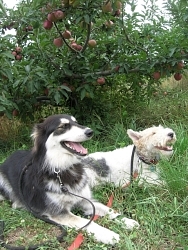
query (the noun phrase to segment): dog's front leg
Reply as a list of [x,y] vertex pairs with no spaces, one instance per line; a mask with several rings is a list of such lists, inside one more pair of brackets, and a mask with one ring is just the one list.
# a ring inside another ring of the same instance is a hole
[[63,215],[53,216],[48,216],[49,218],[50,219],[59,224],[67,226],[73,228],[79,229],[83,227],[83,230],[86,230],[89,234],[93,234],[97,241],[104,242],[102,243],[114,245],[115,243],[119,242],[119,234],[116,233],[108,229],[103,227],[92,221],[89,225],[85,227],[84,226],[89,222],[89,220],[75,215],[70,212]]
[[[117,217],[121,215],[121,214],[110,208],[99,202],[93,201],[92,200],[94,207],[95,205],[95,214],[101,216],[109,215],[109,219],[113,219],[117,218],[115,221],[121,223],[123,227],[124,226],[127,228],[125,229],[131,230],[136,227],[137,228],[139,227],[139,223],[136,221],[135,220],[124,217],[122,219],[118,219]],[[83,209],[85,214],[87,215],[91,215],[92,213],[92,209],[91,205],[87,202],[83,201],[81,205]]]

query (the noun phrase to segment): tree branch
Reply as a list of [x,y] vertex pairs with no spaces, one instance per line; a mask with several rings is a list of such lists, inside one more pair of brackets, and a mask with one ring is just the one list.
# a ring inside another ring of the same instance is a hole
[[[107,76],[111,75],[115,73],[119,73],[114,69],[110,70],[108,70],[100,72],[94,72],[90,74],[93,76]],[[71,76],[66,75],[66,77],[71,78],[78,79],[82,79],[86,77],[84,76],[88,76],[88,74],[84,74],[80,75],[76,74],[74,74]],[[139,68],[133,68],[135,69],[131,69],[126,72],[129,73],[138,72],[139,70]]]
[[91,26],[91,20],[87,26],[87,37],[84,45],[82,49],[82,51],[83,53],[86,49],[88,44],[89,38],[90,40]]
[[63,36],[56,23],[54,21],[54,25],[61,38],[63,39],[63,41],[70,50],[74,52],[79,52],[77,51],[68,44],[66,40]]

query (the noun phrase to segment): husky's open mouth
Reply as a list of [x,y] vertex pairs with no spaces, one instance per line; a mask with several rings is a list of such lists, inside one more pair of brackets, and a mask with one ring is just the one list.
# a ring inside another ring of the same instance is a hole
[[83,147],[80,143],[77,142],[63,141],[59,143],[61,143],[61,147],[62,146],[68,150],[70,152],[74,154],[81,155],[79,156],[83,156],[87,155],[88,151],[87,149]]

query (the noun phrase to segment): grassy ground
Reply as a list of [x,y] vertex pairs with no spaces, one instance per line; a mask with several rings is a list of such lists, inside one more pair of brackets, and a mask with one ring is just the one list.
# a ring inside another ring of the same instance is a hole
[[[188,143],[187,116],[186,112],[188,92],[186,88],[181,87],[171,88],[165,85],[163,90],[158,93],[144,112],[138,108],[138,114],[135,113],[134,121],[126,125],[130,128],[137,129],[149,125],[156,125],[161,124],[172,128],[177,133],[177,140],[173,157],[168,161],[163,160],[160,164],[160,168],[162,173],[162,177],[166,182],[165,187],[147,186],[139,187],[136,182],[132,187],[124,189],[116,188],[110,184],[101,186],[94,189],[94,197],[106,204],[112,192],[114,195],[114,199],[113,208],[119,210],[128,217],[137,220],[141,226],[139,230],[129,231],[125,230],[114,222],[109,222],[106,217],[98,219],[98,223],[111,229],[120,234],[121,239],[119,244],[114,247],[112,247],[98,243],[91,237],[84,233],[85,239],[79,250],[89,249],[94,250],[159,250],[169,249],[184,250],[188,249],[188,170],[188,154],[187,147]],[[0,219],[5,222],[5,242],[15,245],[37,244],[43,241],[51,241],[50,245],[41,247],[38,249],[67,249],[77,234],[74,229],[68,229],[68,234],[62,243],[57,242],[56,236],[60,234],[59,229],[33,217],[28,211],[11,209],[11,204],[7,201],[3,201],[0,207]],[[29,133],[31,128],[25,127],[16,120],[11,122],[9,121],[1,120],[0,126],[0,163],[14,150],[20,148],[26,148],[30,146]],[[102,150],[105,151],[126,145],[130,143],[125,131],[125,125],[117,123],[114,127],[109,128],[107,136],[100,141],[94,139],[86,143],[90,152]],[[22,136],[20,140],[19,130],[22,130]],[[167,91],[167,95],[164,95],[164,91]],[[177,110],[177,104],[179,105]]]

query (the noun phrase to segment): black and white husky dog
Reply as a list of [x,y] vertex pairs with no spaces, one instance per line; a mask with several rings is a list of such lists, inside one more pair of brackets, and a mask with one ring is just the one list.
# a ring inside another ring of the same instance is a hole
[[[106,206],[92,199],[92,196],[88,181],[90,177],[85,172],[81,159],[87,154],[87,150],[80,143],[92,138],[93,132],[90,128],[78,124],[75,118],[71,116],[63,114],[49,116],[43,123],[35,125],[31,136],[33,140],[33,148],[30,150],[20,150],[13,153],[0,167],[0,200],[9,199],[13,204],[14,208],[23,207],[34,212],[39,215],[44,217],[57,224],[79,229],[84,228],[89,234],[92,233],[97,240],[107,244],[113,244],[119,241],[119,235],[116,233],[93,222],[89,223],[89,219],[84,218],[75,215],[71,212],[72,208],[77,206],[81,208],[86,215],[91,215],[93,212],[93,208],[88,200],[92,202],[95,208],[95,213],[101,216],[108,215],[110,220],[115,218],[120,214]],[[139,225],[136,221],[127,218],[123,218],[120,223],[129,229]]]

